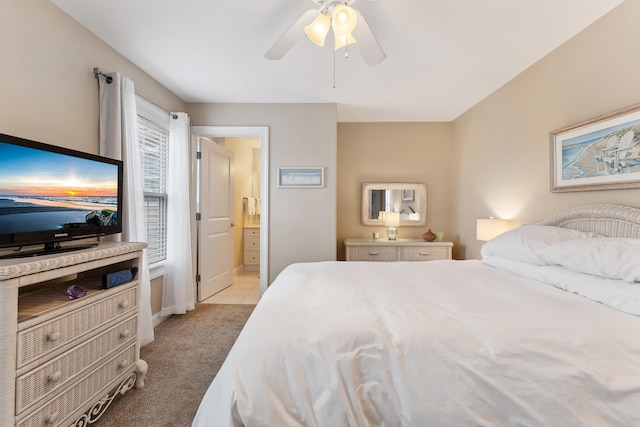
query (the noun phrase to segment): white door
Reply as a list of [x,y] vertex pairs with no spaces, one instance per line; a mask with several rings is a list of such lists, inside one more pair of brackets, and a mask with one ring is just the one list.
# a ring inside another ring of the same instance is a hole
[[234,153],[209,139],[199,138],[200,151],[201,155],[199,171],[199,210],[200,216],[198,257],[200,280],[198,287],[198,301],[202,301],[232,284],[233,278],[233,171]]

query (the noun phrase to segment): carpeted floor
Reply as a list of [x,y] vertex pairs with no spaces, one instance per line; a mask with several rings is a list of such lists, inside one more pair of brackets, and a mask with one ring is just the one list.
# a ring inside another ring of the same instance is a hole
[[175,427],[190,426],[201,399],[216,374],[255,305],[197,304],[196,309],[184,315],[173,315],[155,328],[155,341],[141,348],[141,358],[147,362],[149,366],[144,388],[130,390],[123,396],[118,396],[107,411],[94,425],[101,427]]

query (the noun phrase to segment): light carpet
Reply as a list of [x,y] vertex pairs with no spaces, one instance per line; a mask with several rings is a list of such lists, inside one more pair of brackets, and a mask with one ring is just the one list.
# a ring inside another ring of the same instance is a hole
[[155,341],[141,348],[141,358],[147,362],[149,366],[144,388],[130,390],[123,396],[116,397],[111,406],[94,425],[101,427],[123,427],[127,426],[146,427],[175,427],[190,426],[201,399],[220,367],[253,309],[255,305],[217,304],[197,304],[196,309],[183,315],[173,315],[155,328]]

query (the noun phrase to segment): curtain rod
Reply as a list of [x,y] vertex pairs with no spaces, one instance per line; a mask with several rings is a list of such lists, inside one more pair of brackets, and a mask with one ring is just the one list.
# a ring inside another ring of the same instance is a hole
[[138,94],[136,94],[136,97],[138,97],[142,99],[146,102],[152,105],[159,110],[160,110],[168,115],[173,119],[178,119],[178,115],[174,112],[170,112],[161,107],[145,98]]
[[100,76],[104,76],[107,84],[111,84],[113,80],[113,78],[112,77],[102,73],[98,67],[94,67],[93,70],[94,76],[97,80],[99,77]]
[[[93,70],[94,76],[97,80],[100,76],[106,77],[105,78],[107,84],[111,84],[113,80],[113,78],[101,72],[99,68],[94,66]],[[172,112],[169,112],[158,106],[150,101],[146,100],[146,98],[140,97],[143,98],[143,99],[169,115],[174,119],[178,119],[178,115]]]

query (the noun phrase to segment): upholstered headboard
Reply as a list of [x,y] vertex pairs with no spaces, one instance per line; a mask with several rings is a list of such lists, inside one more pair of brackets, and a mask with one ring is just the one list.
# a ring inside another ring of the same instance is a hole
[[607,237],[627,237],[640,238],[640,209],[631,207],[609,204],[594,204],[576,207],[561,212],[535,224],[556,226],[584,231],[589,231],[597,233]]

